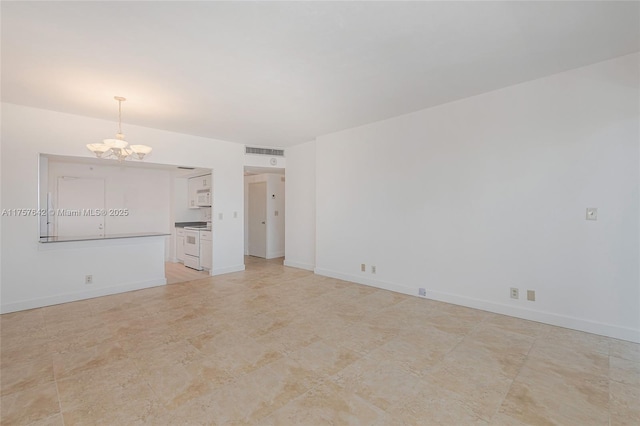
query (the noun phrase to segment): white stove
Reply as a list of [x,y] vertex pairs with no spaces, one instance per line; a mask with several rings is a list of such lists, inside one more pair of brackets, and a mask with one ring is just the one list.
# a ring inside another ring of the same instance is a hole
[[[190,268],[198,270],[203,270],[203,263],[207,263],[202,261],[202,247],[201,240],[203,236],[210,241],[211,224],[209,223],[204,226],[185,227],[184,258],[184,265]],[[206,235],[201,235],[201,231],[208,231]]]

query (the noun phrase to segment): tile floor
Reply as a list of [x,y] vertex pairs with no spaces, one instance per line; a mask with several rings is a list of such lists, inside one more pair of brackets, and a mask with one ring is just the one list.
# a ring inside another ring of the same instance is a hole
[[199,271],[189,268],[185,266],[181,263],[165,262],[165,276],[168,284],[173,284],[204,278],[209,276],[209,271]]
[[315,275],[280,265],[282,261],[264,261],[247,257],[247,271],[183,283],[5,315],[1,315],[1,421],[3,425],[129,425],[218,424],[315,425],[319,424],[408,425],[636,425],[640,424],[640,345],[408,296]]

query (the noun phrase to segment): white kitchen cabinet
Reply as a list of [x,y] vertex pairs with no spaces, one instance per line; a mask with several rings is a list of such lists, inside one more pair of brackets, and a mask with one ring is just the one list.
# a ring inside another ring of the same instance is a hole
[[200,181],[199,178],[188,178],[188,208],[193,209],[199,208],[197,204],[197,191],[200,187],[198,185]]
[[211,179],[211,174],[207,175],[206,174],[203,178],[203,188],[206,189],[211,189],[212,182]]
[[212,231],[200,231],[200,264],[204,269],[211,270],[212,266]]
[[206,175],[194,177],[188,179],[188,208],[199,208],[197,200],[197,191],[204,189],[211,189],[211,174]]
[[184,248],[185,236],[185,232],[184,228],[178,227],[176,227],[176,249],[175,251],[177,260],[180,262],[184,262]]

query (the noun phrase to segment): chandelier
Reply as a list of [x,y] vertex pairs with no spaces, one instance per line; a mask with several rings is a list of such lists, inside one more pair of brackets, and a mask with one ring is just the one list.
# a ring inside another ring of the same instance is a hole
[[86,144],[87,148],[99,158],[103,158],[107,159],[114,158],[120,161],[128,159],[137,159],[141,160],[152,151],[151,147],[144,145],[129,145],[124,139],[124,135],[121,128],[121,106],[122,102],[126,101],[126,98],[118,96],[113,97],[118,103],[118,132],[114,139],[104,139],[102,143]]

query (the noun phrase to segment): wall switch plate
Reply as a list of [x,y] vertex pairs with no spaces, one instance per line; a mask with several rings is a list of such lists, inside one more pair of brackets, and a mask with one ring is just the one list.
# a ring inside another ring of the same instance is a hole
[[425,296],[426,298],[426,289],[424,288],[419,288],[419,296]]
[[598,209],[596,208],[587,208],[586,211],[586,220],[597,220],[598,213]]
[[366,272],[366,266],[363,262],[363,264],[361,264],[361,272]]
[[218,218],[219,216],[219,220],[223,220],[223,213],[219,213]]
[[85,284],[91,284],[93,283],[93,279],[92,275],[86,275],[85,278]]
[[535,301],[535,291],[533,290],[527,290],[527,300],[530,301]]
[[274,213],[275,216],[278,216],[279,215],[279,211],[275,210]]
[[238,218],[238,212],[236,211],[234,211],[233,216],[234,218]]
[[371,266],[371,272],[372,274],[376,274],[376,266]]
[[519,299],[519,289],[517,288],[510,288],[510,297],[513,299]]

